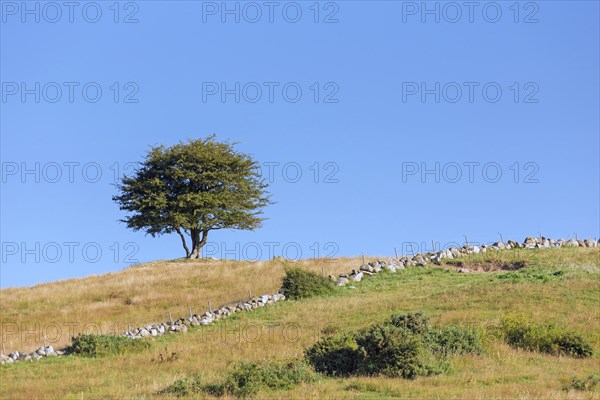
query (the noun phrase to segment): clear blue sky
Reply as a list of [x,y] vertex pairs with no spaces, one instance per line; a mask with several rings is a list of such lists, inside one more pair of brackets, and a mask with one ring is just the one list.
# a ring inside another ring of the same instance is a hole
[[[117,220],[123,216],[111,199],[115,172],[127,170],[128,162],[139,161],[150,145],[170,144],[215,133],[219,139],[239,142],[238,148],[255,156],[264,166],[265,177],[273,164],[271,193],[277,203],[267,208],[264,227],[254,232],[220,231],[209,236],[211,256],[249,259],[274,255],[312,257],[318,247],[320,256],[391,255],[409,242],[443,244],[464,241],[491,242],[503,238],[522,239],[527,235],[597,237],[599,233],[599,8],[598,1],[561,1],[477,3],[472,10],[462,3],[426,3],[433,14],[424,13],[421,2],[364,1],[320,2],[317,14],[314,2],[226,3],[235,14],[223,13],[222,2],[160,1],[121,2],[117,11],[113,2],[79,3],[71,10],[61,2],[2,2],[1,32],[1,236],[2,246],[1,287],[20,286],[123,269],[132,261],[181,258],[183,252],[178,236],[153,238],[129,230]],[[422,176],[422,168],[434,171]]]

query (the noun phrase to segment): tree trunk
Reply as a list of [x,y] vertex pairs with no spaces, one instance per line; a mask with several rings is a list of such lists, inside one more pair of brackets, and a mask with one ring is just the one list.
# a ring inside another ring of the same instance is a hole
[[182,241],[182,244],[185,250],[186,254],[186,258],[189,258],[191,254],[186,242],[185,237],[181,231],[182,230],[178,227],[174,229],[176,230],[176,231],[179,235]]
[[[201,230],[197,228],[193,228],[195,229],[191,229],[192,245],[192,250],[189,258],[193,259],[200,258],[201,254],[201,250],[206,243],[207,242],[208,230],[206,229]],[[200,233],[202,233],[202,237],[200,237]]]
[[190,255],[189,258],[193,259],[198,258],[199,254],[197,247],[197,243],[199,242],[199,236],[200,232],[197,228],[194,228],[190,229],[190,234],[192,242],[192,250]]

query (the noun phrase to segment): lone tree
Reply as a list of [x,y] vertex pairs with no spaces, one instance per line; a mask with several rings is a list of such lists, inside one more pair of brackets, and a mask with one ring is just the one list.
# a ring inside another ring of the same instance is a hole
[[[142,230],[153,236],[176,232],[181,238],[187,258],[199,258],[203,247],[207,241],[209,231],[221,229],[238,229],[253,230],[261,225],[264,218],[260,217],[263,207],[270,203],[267,186],[260,177],[257,162],[249,155],[234,150],[234,144],[216,141],[214,135],[205,139],[189,140],[170,147],[152,147],[132,176],[124,176],[117,186],[120,194],[112,198],[122,209],[131,213],[122,222],[135,231]],[[191,252],[188,246],[185,234],[191,238]]]

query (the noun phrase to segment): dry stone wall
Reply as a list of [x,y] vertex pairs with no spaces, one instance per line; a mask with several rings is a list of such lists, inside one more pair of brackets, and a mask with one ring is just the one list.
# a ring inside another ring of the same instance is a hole
[[[421,267],[431,264],[439,264],[444,260],[454,259],[473,254],[484,253],[488,251],[495,251],[511,249],[543,249],[567,247],[600,247],[600,241],[597,239],[587,239],[583,240],[573,239],[569,240],[561,239],[556,240],[543,237],[528,237],[521,243],[517,241],[509,240],[506,243],[502,242],[496,242],[490,245],[484,244],[480,245],[465,245],[461,247],[452,247],[435,252],[425,253],[418,253],[412,256],[407,256],[391,259],[387,262],[381,260],[362,264],[358,270],[353,269],[352,271],[346,274],[340,274],[337,278],[331,275],[328,277],[338,286],[343,286],[351,282],[359,282],[366,276],[371,276],[384,270],[394,272],[411,267]],[[465,268],[459,268],[458,273],[466,273],[470,271]]]

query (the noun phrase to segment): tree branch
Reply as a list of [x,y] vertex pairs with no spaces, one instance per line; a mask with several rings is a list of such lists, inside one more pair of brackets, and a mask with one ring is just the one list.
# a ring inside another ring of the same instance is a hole
[[209,229],[203,229],[202,232],[202,236],[200,241],[198,245],[198,246],[200,249],[205,245],[207,241],[207,237],[208,235]]
[[185,237],[184,236],[181,231],[180,227],[176,227],[175,229],[176,231],[179,235],[182,241],[183,246],[186,252],[186,256],[188,259],[190,255],[190,251],[186,243]]

